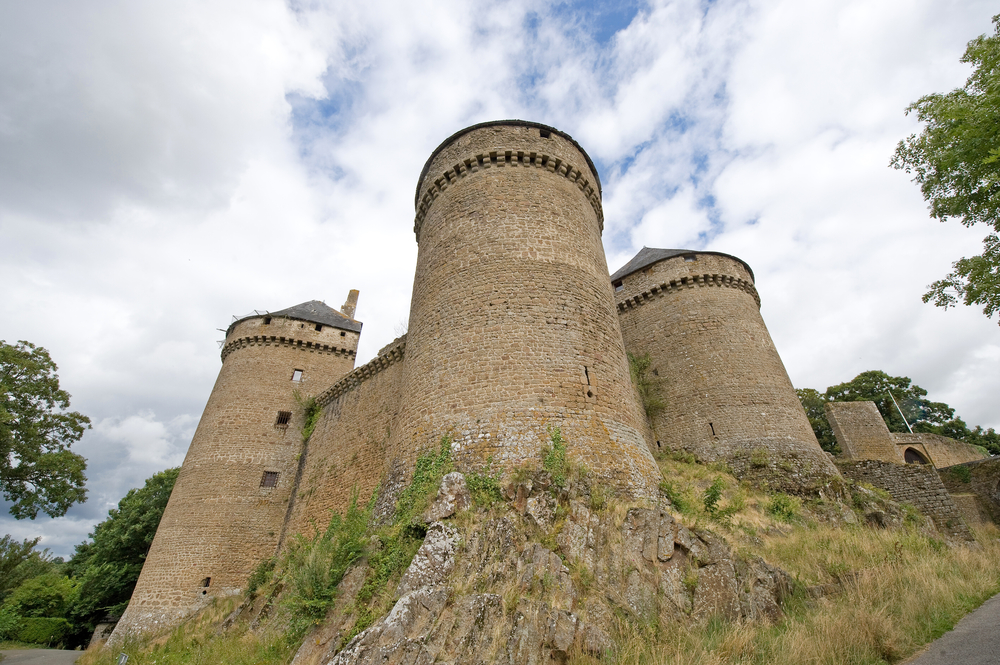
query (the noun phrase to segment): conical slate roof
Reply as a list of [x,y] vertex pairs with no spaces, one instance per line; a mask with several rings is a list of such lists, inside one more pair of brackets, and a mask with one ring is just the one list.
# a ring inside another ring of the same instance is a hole
[[610,279],[614,282],[642,269],[660,261],[682,255],[707,254],[727,257],[738,261],[744,265],[750,274],[752,279],[754,278],[753,271],[747,263],[737,257],[720,252],[684,249],[664,249],[643,247],[631,260],[613,274]]
[[283,317],[331,326],[339,329],[361,333],[362,323],[347,317],[335,309],[318,300],[311,300],[279,311],[271,312],[259,312],[239,318],[230,325],[230,331],[233,325],[245,319],[258,316]]

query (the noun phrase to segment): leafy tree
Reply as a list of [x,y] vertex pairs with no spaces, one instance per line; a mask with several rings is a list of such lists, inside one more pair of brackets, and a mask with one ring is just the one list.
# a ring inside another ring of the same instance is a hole
[[69,450],[71,444],[79,440],[91,420],[78,412],[68,412],[70,395],[59,387],[57,367],[45,349],[22,340],[12,346],[0,340],[0,488],[5,499],[14,503],[9,511],[16,519],[35,518],[39,510],[53,517],[62,516],[72,504],[85,501],[85,459]]
[[810,423],[822,449],[835,455],[841,452],[832,429],[825,415],[824,405],[826,401],[823,394],[814,389],[809,388],[805,389],[797,389],[796,392],[805,410]]
[[27,539],[20,541],[14,540],[11,536],[5,535],[0,540],[0,603],[4,600],[12,591],[25,581],[36,576],[51,572],[55,572],[57,561],[51,559],[47,550],[39,551],[34,549],[41,538]]
[[128,603],[177,477],[179,469],[173,468],[158,473],[147,479],[143,487],[130,490],[115,509],[109,510],[109,517],[98,525],[90,536],[92,541],[79,544],[65,569],[79,582],[79,593],[70,613],[79,635],[88,635],[104,614],[121,614]]
[[824,394],[825,401],[874,401],[891,432],[908,432],[907,426],[899,412],[901,409],[907,421],[916,431],[918,424],[932,426],[941,425],[953,417],[955,410],[943,403],[931,402],[926,399],[927,391],[916,385],[911,385],[911,380],[907,377],[892,377],[881,371],[867,371],[860,374],[848,382],[829,387]]
[[16,615],[26,618],[64,618],[70,606],[76,599],[77,583],[64,575],[52,571],[23,582],[5,600],[4,607],[13,611]]
[[[964,86],[949,93],[926,95],[908,107],[907,113],[916,112],[918,119],[926,124],[921,135],[912,135],[899,143],[891,163],[892,167],[912,173],[930,207],[930,215],[942,222],[955,217],[964,225],[985,224],[1000,232],[1000,15],[992,17],[996,32],[993,36],[982,35],[970,41],[961,61],[974,65],[974,70]],[[1000,239],[995,232],[985,237],[983,254],[955,261],[952,273],[931,284],[922,301],[946,308],[956,305],[960,299],[965,305],[981,305],[988,318],[1000,310]]]

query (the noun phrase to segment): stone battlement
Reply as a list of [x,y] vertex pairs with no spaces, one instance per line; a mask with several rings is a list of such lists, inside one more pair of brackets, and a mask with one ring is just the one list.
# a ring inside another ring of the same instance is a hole
[[738,277],[716,273],[684,277],[660,284],[638,294],[619,301],[616,306],[619,312],[646,304],[646,302],[652,300],[654,296],[661,296],[667,293],[687,288],[711,286],[732,288],[741,290],[751,295],[759,308],[761,303],[757,291],[752,282]]
[[486,153],[480,153],[460,161],[431,182],[424,192],[417,209],[414,225],[414,231],[419,242],[421,228],[425,217],[436,198],[450,186],[466,176],[491,168],[510,167],[534,168],[543,169],[563,177],[575,184],[589,201],[598,217],[600,229],[603,230],[603,210],[599,193],[585,176],[583,171],[559,158],[542,153],[497,148]]

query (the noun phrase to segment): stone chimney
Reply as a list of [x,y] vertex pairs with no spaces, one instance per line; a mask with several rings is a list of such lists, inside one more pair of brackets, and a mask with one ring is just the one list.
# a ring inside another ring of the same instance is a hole
[[350,290],[346,301],[341,309],[341,313],[349,318],[354,319],[359,293],[357,289]]

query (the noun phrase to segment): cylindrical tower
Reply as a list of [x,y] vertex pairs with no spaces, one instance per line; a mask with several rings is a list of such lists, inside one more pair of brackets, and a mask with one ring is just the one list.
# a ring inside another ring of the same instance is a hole
[[660,476],[642,434],[645,424],[634,397],[601,240],[603,221],[598,175],[589,157],[571,137],[551,127],[523,121],[498,121],[472,126],[450,137],[434,151],[424,168],[417,187],[415,231],[419,245],[406,348],[406,400],[400,415],[396,454],[406,459],[450,432],[460,466],[476,466],[488,460],[508,467],[537,456],[558,426],[570,457],[604,480],[636,495],[650,495]]
[[821,450],[759,311],[760,303],[750,266],[736,257],[716,252],[643,248],[633,259],[611,277],[627,351],[637,356],[650,355],[647,380],[662,402],[652,420],[658,444],[664,449],[689,451],[704,461],[724,460],[740,475],[773,475],[768,484],[798,489],[838,473],[827,455]]
[[228,329],[222,352],[222,367],[190,446],[129,605],[117,627],[113,640],[127,633],[171,626],[212,597],[239,593],[256,564],[275,553],[288,506],[302,447],[303,406],[309,397],[325,389],[353,368],[362,324],[315,300],[278,312],[251,315],[235,321]]

